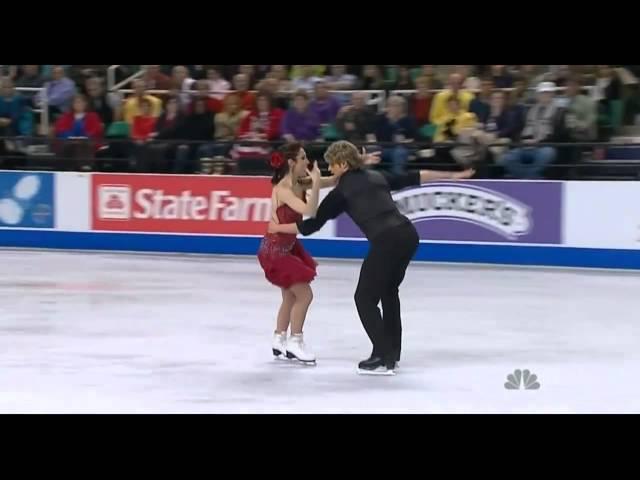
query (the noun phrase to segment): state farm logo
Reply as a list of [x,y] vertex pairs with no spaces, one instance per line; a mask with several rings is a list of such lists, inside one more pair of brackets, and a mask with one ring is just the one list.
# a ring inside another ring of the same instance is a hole
[[98,215],[100,219],[111,220],[128,220],[131,216],[131,190],[129,186],[107,185],[100,185],[98,188]]
[[133,218],[144,219],[215,221],[250,222],[269,222],[271,210],[271,198],[240,197],[227,190],[219,190],[210,191],[208,195],[196,195],[190,190],[183,191],[178,195],[167,194],[163,190],[147,189],[141,189],[135,192],[134,199]]
[[98,187],[99,202],[98,215],[101,220],[171,220],[194,221],[255,222],[268,222],[271,215],[271,199],[267,197],[242,197],[234,195],[228,190],[214,190],[205,195],[198,195],[189,190],[182,191],[178,194],[169,194],[161,189],[144,188],[132,191],[130,186],[102,185]]

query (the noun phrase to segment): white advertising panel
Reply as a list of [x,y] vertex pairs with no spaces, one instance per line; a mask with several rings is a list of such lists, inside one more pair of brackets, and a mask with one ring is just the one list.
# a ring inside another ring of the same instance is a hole
[[568,246],[577,247],[616,249],[640,249],[640,182],[568,182],[566,186],[566,194],[564,220],[565,230],[565,241]]

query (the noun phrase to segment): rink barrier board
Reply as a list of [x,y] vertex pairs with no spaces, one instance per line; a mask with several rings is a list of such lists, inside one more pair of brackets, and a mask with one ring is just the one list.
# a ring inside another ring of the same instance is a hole
[[[458,183],[434,183],[394,194],[394,198],[406,207],[423,240],[415,260],[432,262],[593,268],[640,269],[640,182],[567,182],[473,181]],[[232,255],[255,255],[265,226],[264,220],[218,221],[214,227],[206,222],[196,223],[194,232],[181,231],[183,223],[164,220],[157,225],[132,219],[132,207],[122,224],[117,210],[116,220],[97,225],[96,191],[106,183],[120,192],[123,186],[131,193],[131,203],[136,189],[149,187],[177,195],[186,190],[201,195],[217,190],[226,190],[241,199],[261,201],[270,189],[255,182],[267,183],[267,178],[96,174],[67,172],[49,173],[25,172],[0,172],[3,198],[0,202],[0,247],[74,250]],[[343,216],[326,225],[322,232],[302,240],[310,252],[317,257],[353,259],[363,258],[369,248],[360,231]],[[436,193],[442,195],[460,194],[478,205],[477,197],[487,204],[506,206],[511,219],[505,231],[499,223],[487,222],[477,216],[465,217],[464,210],[443,216],[432,208],[420,210]],[[242,229],[251,228],[252,232],[225,232],[228,228],[237,229],[236,224]],[[41,182],[26,179],[36,175]]]
[[[255,256],[261,241],[260,237],[234,237],[158,234],[74,232],[66,232],[51,230],[40,230],[34,234],[31,230],[2,229],[0,233],[0,246],[13,248],[100,251],[226,255],[238,255]],[[640,270],[640,250],[578,248],[562,246],[528,246],[480,244],[421,243],[415,257],[416,261],[443,263],[484,264],[585,268],[598,268]],[[356,240],[304,239],[305,248],[314,256],[320,258],[360,259],[367,255],[369,242]]]

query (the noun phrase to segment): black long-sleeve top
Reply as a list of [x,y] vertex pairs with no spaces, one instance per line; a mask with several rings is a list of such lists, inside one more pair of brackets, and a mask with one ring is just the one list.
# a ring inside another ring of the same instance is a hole
[[405,216],[401,214],[393,200],[390,192],[413,186],[420,185],[420,173],[416,172],[399,175],[394,175],[386,172],[364,169],[347,171],[340,179],[337,186],[327,195],[320,205],[315,217],[297,223],[299,232],[305,236],[311,235],[321,229],[326,222],[346,212],[358,226],[370,241],[385,230],[398,226],[409,221]]

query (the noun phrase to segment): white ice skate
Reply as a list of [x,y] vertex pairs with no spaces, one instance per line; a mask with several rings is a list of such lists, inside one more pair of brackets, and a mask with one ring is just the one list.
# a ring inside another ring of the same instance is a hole
[[272,351],[275,358],[277,359],[286,360],[286,344],[287,342],[286,337],[286,333],[281,333],[275,332],[272,343]]
[[291,360],[296,360],[306,365],[316,365],[316,360],[315,356],[306,346],[302,334],[290,336],[286,346],[286,357]]

